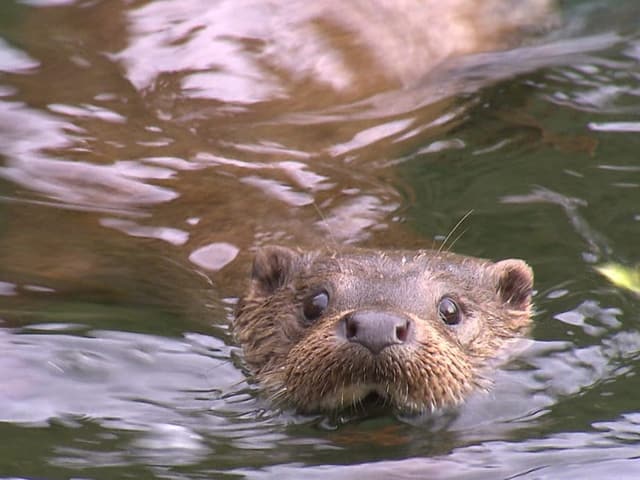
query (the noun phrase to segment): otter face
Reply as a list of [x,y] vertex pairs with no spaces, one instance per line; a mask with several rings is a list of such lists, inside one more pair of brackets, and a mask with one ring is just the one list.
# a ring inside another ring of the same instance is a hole
[[356,405],[371,393],[376,394],[395,409],[406,412],[421,412],[454,405],[462,401],[480,382],[480,370],[487,359],[495,354],[504,341],[525,332],[529,326],[533,275],[526,262],[511,259],[495,263],[445,252],[426,251],[410,252],[382,252],[370,250],[301,252],[281,247],[267,247],[257,253],[253,267],[251,288],[239,304],[234,325],[234,332],[244,351],[246,361],[258,380],[275,401],[302,411],[330,411]]

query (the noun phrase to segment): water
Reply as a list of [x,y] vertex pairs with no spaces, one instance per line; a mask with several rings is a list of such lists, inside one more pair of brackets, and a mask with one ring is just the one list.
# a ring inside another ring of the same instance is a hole
[[[366,26],[362,34],[374,57],[365,57],[339,22],[310,27],[312,15],[332,15],[308,6],[279,10],[270,2],[159,1],[130,4],[101,1],[3,1],[0,12],[0,366],[0,476],[30,478],[322,478],[603,478],[638,477],[640,338],[636,297],[609,284],[592,267],[607,260],[632,265],[638,261],[640,54],[640,7],[631,2],[585,0],[562,3],[560,18],[527,11],[540,27],[517,46],[447,59],[435,69],[421,49],[398,52],[397,37],[424,46],[418,10],[407,24],[391,12],[381,18],[361,17],[358,8],[342,18]],[[535,326],[529,347],[497,373],[492,393],[475,395],[453,418],[397,418],[390,415],[329,418],[274,411],[247,379],[228,329],[234,304],[245,283],[253,248],[271,243],[314,245],[329,242],[410,248],[435,245],[472,209],[453,239],[456,252],[492,258],[524,257],[536,272]]]

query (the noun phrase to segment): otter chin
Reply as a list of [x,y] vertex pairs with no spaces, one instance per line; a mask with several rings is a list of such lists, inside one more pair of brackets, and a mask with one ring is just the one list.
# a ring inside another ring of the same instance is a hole
[[305,251],[273,246],[260,249],[255,256],[248,293],[238,302],[233,332],[243,349],[246,364],[276,405],[304,412],[335,411],[357,406],[373,394],[395,410],[407,413],[421,413],[457,405],[475,390],[485,386],[483,371],[507,340],[523,335],[529,329],[533,280],[532,269],[523,260],[509,259],[495,262],[439,251],[314,250]]

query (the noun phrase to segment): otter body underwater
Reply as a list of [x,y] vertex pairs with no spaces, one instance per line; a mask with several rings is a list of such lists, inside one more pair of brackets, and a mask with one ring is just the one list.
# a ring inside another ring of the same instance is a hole
[[533,272],[523,260],[511,259],[495,262],[438,251],[317,250],[307,252],[280,247],[265,247],[256,253],[249,292],[239,301],[233,331],[243,350],[246,363],[258,381],[277,405],[303,412],[334,411],[358,405],[372,393],[396,411],[411,413],[427,412],[456,405],[482,384],[482,370],[506,341],[527,332],[530,322]]

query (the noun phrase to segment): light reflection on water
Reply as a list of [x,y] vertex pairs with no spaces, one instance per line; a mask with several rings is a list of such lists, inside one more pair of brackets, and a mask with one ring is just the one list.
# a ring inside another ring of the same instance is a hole
[[[15,25],[0,26],[0,313],[5,329],[0,331],[0,429],[48,453],[31,459],[41,477],[52,466],[77,477],[84,468],[108,478],[100,469],[141,467],[156,477],[201,475],[299,476],[302,464],[308,476],[396,478],[599,477],[634,478],[638,429],[636,397],[640,338],[637,332],[637,300],[613,290],[591,271],[592,264],[607,259],[637,260],[637,178],[638,36],[635,27],[640,11],[630,4],[600,17],[601,1],[578,2],[563,18],[544,14],[545,0],[528,0],[503,19],[505,32],[516,23],[546,23],[551,27],[504,51],[492,27],[474,48],[467,25],[444,13],[437,21],[426,11],[470,1],[427,2],[421,11],[410,1],[368,17],[367,2],[305,2],[171,0],[122,5],[115,2],[10,2],[21,14]],[[307,417],[272,410],[243,373],[228,332],[228,320],[245,278],[252,249],[265,243],[347,243],[402,247],[429,246],[473,208],[472,225],[457,245],[465,253],[492,256],[522,255],[534,266],[538,280],[535,340],[496,375],[492,392],[478,394],[441,425],[429,418]],[[475,21],[494,27],[495,18],[482,9]],[[435,31],[438,49],[425,48]]]

